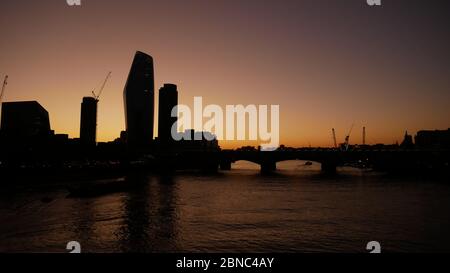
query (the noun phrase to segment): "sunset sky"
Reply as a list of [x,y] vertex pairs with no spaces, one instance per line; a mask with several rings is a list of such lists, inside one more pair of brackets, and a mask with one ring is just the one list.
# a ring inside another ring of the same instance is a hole
[[[110,70],[112,75],[100,100],[98,118],[98,141],[114,140],[125,127],[123,100],[123,90],[135,51],[140,50],[153,56],[155,64],[155,87],[157,91],[165,82],[178,84],[179,103],[193,105],[193,96],[202,96],[204,104],[280,104],[280,136],[282,144],[294,146],[332,146],[331,128],[336,128],[338,140],[342,142],[351,125],[356,124],[350,142],[361,142],[363,125],[367,127],[367,142],[372,143],[393,143],[401,140],[406,129],[413,134],[420,129],[446,129],[450,127],[450,1],[424,0],[384,0],[381,7],[369,7],[364,0],[270,0],[82,0],[82,7],[69,7],[64,0],[1,0],[0,77],[10,75],[4,101],[37,100],[49,111],[52,129],[59,133],[67,133],[72,137],[79,137],[80,104],[83,96],[88,96],[93,88],[98,87]],[[220,142],[222,147],[233,147],[244,144],[235,142]]]

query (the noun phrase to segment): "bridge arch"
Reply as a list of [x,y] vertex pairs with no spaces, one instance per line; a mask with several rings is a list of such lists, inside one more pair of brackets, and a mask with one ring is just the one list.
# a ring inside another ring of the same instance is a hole
[[250,160],[244,159],[240,159],[233,162],[231,168],[233,169],[237,169],[256,170],[260,170],[260,168],[261,168],[259,163]]

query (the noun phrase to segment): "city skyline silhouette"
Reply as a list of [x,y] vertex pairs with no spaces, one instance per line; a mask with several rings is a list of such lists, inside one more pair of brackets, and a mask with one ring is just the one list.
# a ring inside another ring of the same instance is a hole
[[[124,89],[123,95],[126,130],[121,132],[119,137],[107,143],[97,142],[97,110],[100,97],[106,83],[112,72],[109,72],[99,91],[92,91],[92,97],[83,97],[81,105],[80,126],[80,138],[69,138],[69,134],[55,134],[50,125],[50,114],[36,101],[2,102],[0,137],[0,162],[7,175],[18,175],[17,169],[39,171],[47,175],[56,172],[71,173],[71,169],[89,170],[100,173],[109,170],[123,172],[137,171],[169,173],[182,169],[192,169],[211,172],[230,171],[233,163],[243,160],[258,164],[262,174],[270,174],[277,171],[277,163],[292,160],[312,160],[321,164],[322,173],[335,174],[338,168],[345,165],[363,169],[372,168],[387,172],[448,171],[448,152],[450,148],[450,130],[419,131],[415,137],[405,132],[404,138],[401,144],[388,145],[382,144],[370,145],[366,144],[366,128],[363,127],[363,143],[350,143],[350,137],[354,124],[345,138],[345,142],[337,145],[335,128],[332,129],[334,148],[291,147],[278,144],[267,151],[262,143],[256,147],[244,146],[234,150],[222,150],[218,141],[223,139],[210,132],[190,127],[183,127],[185,132],[179,132],[179,113],[173,115],[179,106],[177,84],[166,83],[159,89],[158,114],[155,118],[155,95],[153,57],[141,51],[136,51]],[[258,120],[256,109],[254,113],[248,112],[242,105],[242,114],[232,111],[233,127],[243,127],[244,131],[243,137],[256,133],[252,131],[263,125],[260,120],[258,124],[245,124]],[[155,120],[159,121],[157,126],[158,136],[154,138]],[[271,119],[271,129],[278,128]],[[236,135],[235,128],[231,128],[232,135]],[[223,121],[213,126],[224,126]],[[2,92],[7,83],[5,78]],[[132,167],[138,163],[139,169]]]
[[[156,93],[154,85],[154,69],[152,56],[141,51],[136,51],[123,92],[124,108],[126,127],[115,140],[126,144],[128,151],[152,153],[152,149],[148,150],[154,143],[164,146],[173,146],[181,135],[186,134],[185,140],[204,140],[204,133],[212,135],[210,140],[229,141],[236,136],[236,131],[244,137],[241,141],[253,140],[256,144],[254,148],[262,146],[261,139],[255,138],[258,133],[251,131],[258,128],[257,124],[252,125],[252,121],[257,122],[261,117],[250,117],[252,113],[244,105],[240,111],[233,107],[232,118],[232,138],[222,136],[218,138],[211,132],[204,132],[202,123],[198,133],[203,134],[198,139],[190,134],[191,129],[193,135],[197,134],[192,127],[183,127],[186,132],[179,131],[180,127],[177,125],[180,112],[174,116],[174,112],[179,106],[178,99],[177,85],[170,83],[165,83]],[[35,142],[37,138],[53,135],[53,136],[69,138],[68,134],[55,134],[51,127],[49,113],[37,101],[2,102],[1,122],[2,136],[8,142],[21,143],[26,144]],[[101,94],[111,74],[110,71],[97,94],[95,89],[90,97],[83,97],[81,105],[80,128],[79,138],[72,139],[83,146],[93,149],[97,146],[98,105]],[[440,149],[448,149],[449,130],[419,130],[415,138],[419,148],[430,148],[434,146]],[[397,140],[393,147],[414,148],[413,136],[406,131],[401,146]],[[353,123],[343,142],[338,144],[344,150],[349,150],[350,136],[354,127]],[[362,142],[353,142],[352,146],[371,147],[366,142],[366,129],[365,125],[362,129]],[[230,125],[225,125],[222,119],[219,124],[214,123],[214,130],[226,131]],[[334,148],[338,148],[335,128],[331,128],[334,142]],[[197,110],[201,112],[202,117],[200,121],[204,122],[203,102],[201,104],[202,108]],[[283,148],[287,145],[278,143],[273,149]],[[3,85],[3,92],[7,84],[7,75]],[[159,102],[155,103],[155,94],[158,94]],[[274,125],[265,124],[266,128],[270,126],[274,130]],[[48,146],[53,144],[54,140],[49,140]],[[195,125],[196,121],[190,122],[189,126]],[[154,131],[158,131],[157,137],[153,136]],[[155,115],[155,104],[159,112]],[[253,147],[250,145],[244,146],[238,148]],[[220,108],[220,116],[224,115]],[[385,143],[377,143],[377,145],[385,145]],[[218,130],[217,126],[224,127]],[[194,119],[196,114],[194,109]],[[173,128],[178,128],[175,132]],[[31,133],[35,131],[40,133]]]

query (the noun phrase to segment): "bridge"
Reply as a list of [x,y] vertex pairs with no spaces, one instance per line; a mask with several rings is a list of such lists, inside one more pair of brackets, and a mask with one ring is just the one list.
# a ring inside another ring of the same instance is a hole
[[225,150],[220,152],[219,159],[218,157],[220,170],[230,170],[232,163],[242,160],[253,162],[261,166],[261,173],[267,173],[275,171],[277,162],[292,160],[303,160],[320,162],[322,171],[326,173],[335,173],[337,167],[347,165],[361,167],[370,167],[381,170],[389,171],[415,169],[449,169],[450,155],[450,151],[434,150],[405,150],[401,149],[395,150],[358,150],[342,151],[335,149],[304,149],[280,150],[269,152],[259,151]]

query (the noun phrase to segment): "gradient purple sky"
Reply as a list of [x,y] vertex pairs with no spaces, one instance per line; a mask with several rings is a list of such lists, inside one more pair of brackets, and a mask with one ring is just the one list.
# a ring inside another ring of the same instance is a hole
[[[361,142],[361,128],[366,125],[369,143],[392,143],[402,138],[405,129],[413,133],[420,129],[445,129],[449,127],[450,107],[450,1],[426,0],[384,0],[382,7],[369,7],[364,0],[307,0],[303,1],[247,0],[141,0],[84,0],[81,7],[68,7],[65,0],[3,0],[1,6],[0,77],[8,74],[10,78],[5,101],[37,100],[49,111],[52,128],[58,133],[69,133],[71,137],[78,137],[81,99],[102,81],[108,71],[114,72],[99,105],[98,135],[100,141],[112,140],[124,129],[123,90],[134,52],[140,50],[152,55],[155,61],[155,86],[158,90],[165,81],[179,85],[180,103],[192,105],[194,96],[203,96],[204,103],[225,104],[280,104],[281,136],[282,144],[297,146],[310,145],[328,146],[332,144],[331,127],[337,128],[338,141],[342,141],[351,124],[355,122],[355,130],[351,142]],[[220,142],[225,148],[245,144],[241,142]]]

